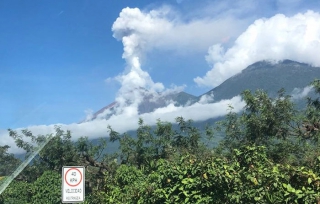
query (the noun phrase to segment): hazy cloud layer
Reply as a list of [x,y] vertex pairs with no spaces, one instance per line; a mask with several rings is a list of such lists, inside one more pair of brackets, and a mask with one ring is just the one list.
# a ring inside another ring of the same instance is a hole
[[291,95],[293,100],[298,100],[303,99],[307,96],[308,96],[309,93],[313,91],[313,86],[306,86],[308,87],[300,88],[296,88],[292,91]]
[[193,80],[200,86],[216,87],[226,79],[238,73],[239,73],[249,65],[257,61],[264,60],[277,60],[290,59],[311,64],[311,65],[320,66],[320,58],[314,53],[320,53],[320,17],[319,13],[309,11],[305,13],[299,13],[291,17],[286,16],[282,14],[278,14],[268,19],[263,18],[256,20],[253,24],[248,27],[246,31],[239,36],[232,47],[226,50],[221,44],[216,44],[210,47],[206,59],[208,63],[212,65],[212,69],[206,73],[205,77],[198,77]]
[[[244,106],[244,102],[242,101],[240,96],[236,96],[231,99],[209,104],[207,103],[199,102],[192,105],[184,107],[180,106],[180,107],[175,106],[171,103],[165,107],[156,109],[154,112],[139,115],[136,113],[129,115],[127,110],[122,113],[123,114],[114,115],[107,120],[103,119],[98,119],[91,121],[78,124],[76,123],[66,125],[66,124],[45,125],[25,127],[34,133],[34,135],[54,133],[54,129],[55,125],[59,126],[64,130],[70,130],[74,140],[82,136],[87,136],[91,139],[108,136],[108,131],[107,126],[110,125],[115,130],[121,133],[132,130],[135,130],[138,126],[138,119],[141,118],[149,125],[155,125],[158,119],[165,121],[174,123],[175,118],[181,116],[187,119],[192,119],[195,121],[201,121],[222,116],[228,112],[229,105],[234,106],[234,111],[239,112]],[[0,136],[2,139],[0,145],[4,145],[6,144],[11,146],[10,152],[18,153],[22,153],[23,151],[15,146],[13,139],[10,138],[7,131],[0,131]],[[19,131],[26,128],[20,128],[15,131]],[[130,108],[130,106],[126,108]]]

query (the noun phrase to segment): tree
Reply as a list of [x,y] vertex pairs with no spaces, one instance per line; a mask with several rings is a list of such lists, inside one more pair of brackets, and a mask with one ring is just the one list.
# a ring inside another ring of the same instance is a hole
[[62,167],[65,166],[82,166],[86,167],[87,176],[86,177],[86,181],[87,187],[86,192],[91,192],[100,188],[103,184],[104,172],[112,170],[111,166],[115,163],[110,161],[115,157],[111,155],[106,155],[105,150],[107,143],[107,139],[100,139],[99,143],[95,145],[90,142],[87,137],[81,137],[75,143],[71,139],[71,131],[64,131],[59,127],[55,127],[55,134],[34,136],[30,130],[22,130],[20,135],[17,131],[9,130],[9,134],[15,141],[18,146],[26,151],[26,158],[31,152],[35,151],[38,146],[48,139],[50,139],[46,146],[40,151],[38,156],[33,159],[32,163],[27,166],[20,174],[17,179],[21,181],[34,182],[46,171],[53,171],[61,173]]
[[[239,115],[231,110],[227,115],[225,120],[218,122],[217,130],[221,131],[225,133],[225,137],[221,144],[226,150],[231,151],[235,148],[239,148],[246,145],[263,145],[267,147],[268,151],[268,155],[278,162],[283,161],[289,161],[292,156],[297,157],[300,152],[297,150],[302,131],[300,127],[302,122],[299,119],[299,113],[295,109],[294,104],[291,100],[289,95],[285,95],[284,89],[280,89],[276,98],[271,98],[264,90],[258,90],[253,94],[248,90],[244,91],[242,95],[245,105],[243,112]],[[299,150],[303,151],[302,146]]]
[[71,135],[70,131],[65,132],[58,127],[55,127],[55,134],[44,135],[40,135],[36,136],[30,131],[26,129],[21,131],[22,134],[20,134],[16,131],[9,129],[9,134],[15,141],[16,145],[26,151],[26,158],[39,147],[38,146],[47,140],[49,140],[47,144],[32,161],[32,165],[27,166],[27,168],[20,174],[18,179],[27,181],[31,182],[41,176],[44,171],[48,170],[61,171],[61,168],[66,165],[73,165],[77,163],[77,159],[78,155],[71,139]]
[[302,119],[302,129],[301,138],[306,150],[306,154],[303,155],[304,163],[306,165],[313,169],[317,169],[318,172],[320,172],[320,130],[319,132],[320,126],[320,79],[316,79],[309,84],[312,86],[316,96],[315,98],[307,97],[307,104],[306,108],[303,113]]
[[[110,141],[114,142],[118,141],[120,145],[119,147],[120,151],[119,156],[122,164],[135,165],[139,167],[144,166],[150,166],[151,161],[159,159],[167,159],[172,156],[174,152],[176,153],[183,154],[186,152],[190,152],[193,154],[198,154],[203,150],[201,140],[203,136],[197,128],[192,125],[192,120],[185,121],[184,117],[177,117],[176,120],[178,127],[175,131],[171,123],[165,122],[158,120],[155,128],[152,131],[152,128],[144,123],[142,119],[139,119],[138,128],[136,132],[136,138],[125,133],[121,135],[109,126],[109,131]],[[211,134],[208,128],[206,134]]]
[[0,146],[0,177],[3,176],[7,176],[13,172],[17,167],[19,165],[21,161],[18,159],[12,154],[8,153],[10,146],[6,145],[2,146]]
[[[319,132],[320,126],[320,96],[319,96],[314,99],[310,97],[307,98],[307,107],[305,113],[305,118],[304,123],[303,125],[305,129],[304,138],[307,139],[311,139],[313,142],[318,143],[320,142],[320,130]],[[320,79],[316,79],[309,85],[312,85],[314,90],[317,95],[320,95]]]

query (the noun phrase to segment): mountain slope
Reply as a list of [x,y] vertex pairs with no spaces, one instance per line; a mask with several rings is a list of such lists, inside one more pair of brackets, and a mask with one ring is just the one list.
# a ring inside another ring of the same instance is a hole
[[[143,100],[139,105],[138,110],[139,110],[139,114],[148,113],[153,111],[158,108],[164,107],[169,104],[167,103],[169,102],[173,102],[178,106],[185,106],[185,105],[194,103],[198,101],[198,97],[192,95],[185,92],[177,92],[179,93],[174,93],[163,96],[156,99],[150,97],[150,94],[149,96],[145,96]],[[92,120],[97,119],[95,118],[100,118],[100,115],[104,115],[104,112],[109,110],[112,113],[110,113],[105,116],[102,116],[106,119],[108,118],[114,113],[114,109],[118,106],[117,102],[112,102],[112,103],[104,107],[95,113],[91,119]]]
[[214,100],[218,101],[222,99],[228,99],[239,94],[243,91],[247,89],[254,91],[257,89],[262,89],[267,91],[271,96],[275,96],[275,95],[279,89],[284,88],[289,95],[292,92],[294,88],[303,88],[309,85],[311,81],[315,78],[320,78],[320,67],[313,67],[309,65],[289,60],[285,60],[276,64],[265,61],[260,61],[253,64],[249,66],[240,73],[228,79],[217,87],[204,94],[210,95],[213,94],[214,96]]

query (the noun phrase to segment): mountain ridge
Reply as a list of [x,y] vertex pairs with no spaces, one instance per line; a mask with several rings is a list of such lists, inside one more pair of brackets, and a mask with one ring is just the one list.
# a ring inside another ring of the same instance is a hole
[[[241,94],[241,92],[247,89],[254,91],[258,89],[262,89],[268,92],[268,94],[273,98],[282,87],[288,92],[286,93],[291,93],[296,88],[303,88],[309,85],[311,81],[317,77],[320,77],[320,67],[314,67],[306,63],[303,63],[287,59],[275,63],[271,61],[265,60],[259,61],[252,64],[245,68],[242,72],[231,77],[226,80],[218,86],[199,96],[195,96],[184,91],[167,95],[163,97],[159,97],[157,101],[153,100],[150,98],[145,97],[139,106],[139,113],[141,114],[151,112],[158,108],[166,106],[168,101],[175,102],[175,105],[180,106],[187,106],[200,101],[202,96],[214,96],[214,101],[219,101],[225,99],[229,99],[237,95]],[[112,111],[117,106],[117,102],[113,102],[93,114],[92,120],[97,118],[101,114],[108,109]]]

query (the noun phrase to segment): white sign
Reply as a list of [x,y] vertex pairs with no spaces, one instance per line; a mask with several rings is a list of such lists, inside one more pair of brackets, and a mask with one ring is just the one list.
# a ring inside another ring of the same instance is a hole
[[85,192],[85,169],[84,167],[74,166],[66,166],[62,168],[62,203],[77,203],[84,202]]

